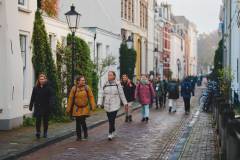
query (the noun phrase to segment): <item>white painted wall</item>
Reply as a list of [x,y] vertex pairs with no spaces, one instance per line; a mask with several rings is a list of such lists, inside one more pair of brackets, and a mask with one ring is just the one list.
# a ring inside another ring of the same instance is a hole
[[0,20],[1,18],[0,25],[0,78],[2,81],[0,84],[0,111],[1,109],[0,115],[0,119],[6,118],[3,116],[4,112],[2,114],[1,112],[5,110],[5,108],[7,105],[6,97],[6,92],[2,92],[7,90],[7,77],[5,76],[6,66],[6,58],[7,58],[5,53],[6,49],[6,16],[5,18],[6,6],[5,1],[3,1],[1,0],[0,7]]
[[190,61],[189,59],[190,65],[190,75],[197,75],[197,35],[196,26],[194,24],[190,23],[189,28],[190,45],[190,54],[189,52],[190,56],[189,54]]
[[[96,58],[95,61],[100,65],[103,59],[109,56],[114,56],[115,58],[116,65],[111,66],[107,69],[110,70],[115,71],[117,75],[118,80],[119,78],[120,72],[118,68],[119,66],[119,50],[121,42],[122,42],[121,37],[120,35],[114,34],[105,30],[98,28],[88,28],[88,30],[94,33],[96,33],[96,45],[95,54]],[[107,72],[101,79],[101,84],[103,84],[107,79]],[[99,53],[97,59],[97,44],[99,44],[101,45]],[[101,87],[100,85],[99,87]]]
[[1,71],[0,75],[5,77],[2,85],[4,85],[3,89],[0,93],[1,97],[4,97],[4,100],[0,102],[0,105],[3,111],[0,115],[0,120],[19,119],[16,123],[10,124],[10,127],[14,127],[20,124],[22,121],[23,108],[21,104],[23,104],[23,99],[18,95],[21,95],[23,90],[22,83],[23,76],[18,74],[22,72],[21,64],[21,59],[19,41],[18,23],[20,22],[20,19],[15,17],[18,17],[18,2],[16,1],[2,0],[0,6],[1,4],[1,11],[2,15],[1,24],[1,41],[3,42],[1,47],[1,51],[3,55],[1,61],[6,61],[0,64],[5,66],[1,66]]
[[121,1],[119,0],[68,0],[61,0],[59,1],[60,7],[60,13],[59,15],[61,19],[65,21],[65,17],[64,14],[71,9],[70,8],[70,7],[73,3],[76,7],[76,10],[82,14],[82,16],[80,22],[80,26],[83,27],[96,27],[101,28],[107,30],[116,34],[120,34],[121,28],[120,30],[121,22]]
[[[238,20],[237,16],[234,16],[232,20],[231,26],[231,30],[232,28],[230,39],[231,37],[231,68],[233,76],[232,85],[232,89],[238,92],[239,94],[240,92],[238,91],[240,86],[238,85],[240,84],[239,81],[240,75],[239,77],[240,71],[239,73],[240,67],[240,52],[239,54],[240,48],[240,28],[238,28],[237,24]],[[232,1],[231,10],[231,15],[233,15],[238,12],[239,9],[236,2],[235,4],[235,1]]]
[[[2,81],[0,84],[0,120],[14,120],[10,128],[18,126],[22,123],[23,115],[30,114],[28,107],[34,83],[34,73],[31,59],[32,59],[32,50],[31,42],[34,18],[35,11],[37,6],[36,1],[28,0],[26,6],[21,7],[18,5],[18,1],[0,0],[0,73],[0,77]],[[107,27],[104,29],[96,29],[97,35],[96,44],[101,43],[103,47],[100,57],[101,58],[108,56],[106,53],[106,46],[108,46],[108,54],[115,55],[117,63],[119,56],[119,49],[121,41],[120,36],[120,26],[114,26],[108,26],[114,29],[106,31]],[[56,58],[55,54],[57,41],[61,41],[63,37],[67,37],[67,34],[70,33],[67,24],[61,21],[44,16],[44,20],[47,33],[53,35],[53,44],[52,49],[54,58]],[[91,57],[93,60],[94,36],[95,31],[89,30],[81,27],[75,34],[87,42],[85,43],[91,44],[90,48],[91,52]],[[23,62],[20,47],[19,34],[23,34],[27,36],[26,70],[25,78],[23,72]],[[114,66],[111,66],[111,70],[118,71],[118,64]],[[107,26],[104,21],[100,22]],[[113,30],[117,33],[111,33]],[[23,96],[23,91],[25,92],[25,96]],[[116,8],[116,5],[112,6]],[[98,19],[93,17],[91,18]]]
[[[174,33],[171,36],[171,46],[170,63],[170,68],[173,73],[172,76],[173,79],[178,79],[178,72],[177,59],[179,59],[181,63],[181,66],[179,72],[179,78],[180,80],[184,78],[184,50],[185,52],[184,40],[178,34]],[[182,49],[181,46],[181,42],[182,44]]]
[[[18,38],[20,34],[23,35],[27,36],[26,47],[26,65],[25,74],[23,71],[23,61],[21,56],[21,60],[19,63],[21,70],[18,74],[23,77],[22,82],[21,80],[21,85],[23,88],[22,94],[19,97],[23,99],[23,103],[21,106],[23,109],[23,114],[29,114],[30,112],[28,108],[29,103],[31,97],[32,89],[35,83],[34,80],[35,80],[32,62],[32,50],[31,41],[32,37],[33,25],[35,14],[36,7],[36,3],[37,2],[28,0],[27,2],[26,0],[26,6],[17,5],[21,8],[18,12],[18,19],[21,20],[18,24]],[[18,39],[18,46],[20,46],[19,37]],[[20,51],[18,55],[21,55]]]
[[154,35],[155,31],[155,19],[154,14],[155,16],[154,11],[154,0],[149,0],[148,3],[148,44],[146,60],[145,69],[148,74],[150,71],[154,71],[154,56],[155,56],[153,51],[154,51],[155,46],[154,44],[156,43],[154,38],[155,34]]

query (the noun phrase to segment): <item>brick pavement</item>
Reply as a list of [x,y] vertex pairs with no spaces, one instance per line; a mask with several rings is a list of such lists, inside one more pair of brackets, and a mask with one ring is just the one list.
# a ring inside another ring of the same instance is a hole
[[[75,122],[71,122],[69,123],[60,123],[50,124],[49,127],[49,136],[47,140],[43,138],[39,140],[38,141],[35,137],[35,127],[22,127],[8,131],[0,131],[0,160],[7,159],[13,159],[16,157],[30,153],[35,150],[46,146],[57,141],[70,137],[75,134]],[[99,110],[101,111],[95,112],[88,118],[87,119],[87,125],[90,127],[104,123],[107,119],[106,114],[104,110]],[[123,107],[119,112],[118,116],[124,112]],[[135,104],[135,107],[138,107],[138,104]]]
[[[95,160],[136,160],[147,159],[151,160],[164,159],[168,159],[171,152],[175,147],[179,140],[185,127],[192,119],[192,115],[186,116],[184,112],[183,102],[181,98],[177,104],[177,112],[169,114],[167,110],[156,110],[152,107],[151,111],[149,124],[141,123],[141,119],[139,111],[134,111],[134,121],[130,124],[124,123],[124,117],[117,119],[117,128],[118,136],[113,141],[109,142],[107,141],[108,124],[104,124],[89,131],[89,140],[82,142],[76,142],[74,137],[62,141],[41,149],[24,157],[19,158],[22,160],[66,160],[82,159]],[[193,98],[193,103],[197,103],[199,97],[197,96]],[[196,105],[192,105],[193,113],[195,112]]]
[[[124,124],[124,117],[118,118],[117,123],[118,136],[114,141],[109,143],[106,139],[107,136],[108,124],[101,125],[89,131],[90,140],[83,142],[76,142],[75,137],[71,137],[62,141],[50,145],[46,148],[43,148],[35,152],[21,158],[21,160],[42,159],[47,160],[58,159],[56,160],[73,159],[90,159],[95,160],[108,159],[132,159],[171,159],[173,151],[178,150],[178,144],[181,143],[182,139],[191,120],[194,119],[194,114],[198,109],[197,105],[198,103],[198,97],[201,91],[198,87],[197,95],[192,99],[192,115],[188,116],[184,115],[183,103],[181,99],[178,102],[177,113],[168,114],[167,110],[159,110],[151,109],[151,116],[150,122],[146,125],[140,122],[141,117],[140,116],[139,111],[135,111],[134,116],[134,122],[130,124]],[[182,160],[183,159],[217,159],[216,154],[215,139],[211,122],[211,116],[204,113],[200,113],[196,121],[190,130],[189,134],[186,138],[186,142],[180,150]],[[58,131],[75,130],[75,124],[73,123],[68,128],[59,123],[61,130],[58,125]],[[32,133],[26,132],[33,139],[25,138],[28,136],[23,137],[20,143],[27,143],[24,141],[29,140],[30,142],[39,143],[33,140],[34,136]],[[90,125],[97,120],[92,117],[92,121],[89,117],[88,124]],[[101,113],[94,116],[101,116],[106,118],[105,113]],[[16,145],[14,141],[11,145],[21,146],[22,144],[17,143]],[[56,130],[52,130],[52,135],[53,137]],[[4,147],[0,146],[0,154]]]
[[201,112],[193,128],[188,141],[186,145],[183,153],[181,157],[182,160],[216,160],[218,159],[217,148],[217,143],[215,131],[213,127],[212,117],[211,115],[207,113]]

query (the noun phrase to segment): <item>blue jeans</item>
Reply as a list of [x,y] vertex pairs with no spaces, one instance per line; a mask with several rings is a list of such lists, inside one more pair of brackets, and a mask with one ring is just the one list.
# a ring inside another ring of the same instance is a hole
[[142,108],[142,117],[144,118],[149,117],[149,105],[143,105]]

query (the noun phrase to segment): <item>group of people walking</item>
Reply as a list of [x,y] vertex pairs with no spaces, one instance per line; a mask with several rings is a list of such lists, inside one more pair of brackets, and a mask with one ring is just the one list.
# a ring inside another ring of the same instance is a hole
[[[97,104],[96,103],[91,88],[86,83],[85,76],[80,76],[76,78],[76,83],[72,88],[69,95],[67,104],[66,113],[74,117],[76,121],[76,127],[77,141],[88,139],[88,133],[87,129],[86,118],[90,116],[90,112],[95,110],[97,106],[104,109],[106,112],[109,124],[108,140],[112,140],[116,135],[115,121],[120,108],[123,104],[125,111],[125,122],[132,122],[133,120],[132,114],[133,110],[133,105],[135,101],[139,102],[141,106],[141,113],[142,117],[141,121],[147,123],[149,120],[150,107],[153,106],[154,100],[156,104],[156,109],[166,108],[167,97],[168,95],[168,112],[176,112],[177,100],[180,96],[179,86],[180,86],[179,82],[175,80],[168,81],[164,78],[157,76],[156,79],[149,78],[145,75],[142,75],[140,80],[135,84],[129,79],[127,74],[122,75],[120,82],[116,78],[116,73],[113,71],[108,71],[108,79],[99,92]],[[48,125],[49,113],[51,112],[54,101],[54,96],[53,91],[47,80],[47,76],[43,73],[39,75],[36,85],[33,90],[29,109],[32,111],[34,107],[34,115],[36,118],[36,137],[39,139],[41,135],[41,127],[42,119],[44,128],[43,137],[47,138]],[[183,98],[185,106],[185,114],[190,114],[190,101],[191,95],[194,95],[194,87],[189,78],[185,78],[181,84],[181,95]]]

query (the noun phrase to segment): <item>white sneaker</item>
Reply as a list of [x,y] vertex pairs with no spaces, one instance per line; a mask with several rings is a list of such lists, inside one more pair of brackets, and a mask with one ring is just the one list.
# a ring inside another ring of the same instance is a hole
[[117,135],[116,131],[112,133],[112,136],[113,138],[117,136]]
[[113,139],[113,135],[112,134],[108,134],[108,140],[112,140]]

